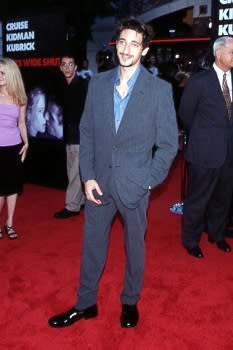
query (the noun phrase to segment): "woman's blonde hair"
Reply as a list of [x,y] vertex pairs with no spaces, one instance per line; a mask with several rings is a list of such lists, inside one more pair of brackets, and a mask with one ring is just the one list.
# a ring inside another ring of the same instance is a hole
[[8,58],[4,58],[0,59],[0,65],[4,66],[4,71],[6,75],[6,88],[10,96],[12,97],[15,104],[21,106],[26,104],[27,102],[27,98],[21,73],[17,65],[12,59]]

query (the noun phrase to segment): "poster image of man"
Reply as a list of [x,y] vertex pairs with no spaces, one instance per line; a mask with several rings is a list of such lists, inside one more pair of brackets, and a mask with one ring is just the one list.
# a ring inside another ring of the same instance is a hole
[[54,101],[53,100],[49,100],[48,103],[47,111],[48,115],[47,128],[48,137],[50,137],[58,139],[62,139],[63,137],[63,118],[62,109],[60,105]]

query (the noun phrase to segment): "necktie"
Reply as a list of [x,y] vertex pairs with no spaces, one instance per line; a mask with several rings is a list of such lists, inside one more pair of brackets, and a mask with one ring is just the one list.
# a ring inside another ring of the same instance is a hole
[[222,85],[223,93],[227,108],[228,112],[229,119],[231,119],[231,114],[232,106],[231,99],[228,86],[227,83],[226,77],[226,73],[224,73],[223,77],[223,81]]

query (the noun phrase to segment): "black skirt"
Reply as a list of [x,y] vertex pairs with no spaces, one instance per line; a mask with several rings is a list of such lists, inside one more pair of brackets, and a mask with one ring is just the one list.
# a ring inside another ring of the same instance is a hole
[[0,196],[7,196],[13,194],[18,193],[22,191],[23,183],[23,172],[21,159],[21,155],[19,155],[19,152],[22,147],[22,143],[17,145],[9,146],[0,146]]

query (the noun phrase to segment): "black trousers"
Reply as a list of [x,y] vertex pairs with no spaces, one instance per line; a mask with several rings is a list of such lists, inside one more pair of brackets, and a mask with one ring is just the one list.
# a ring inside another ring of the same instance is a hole
[[182,240],[185,247],[190,249],[198,245],[204,228],[207,226],[209,237],[217,242],[223,240],[225,235],[225,231],[229,217],[229,210],[231,203],[233,188],[233,169],[232,165],[226,162],[222,167],[215,169],[204,168],[194,164],[189,164],[189,172],[187,193],[184,204],[182,223]]

